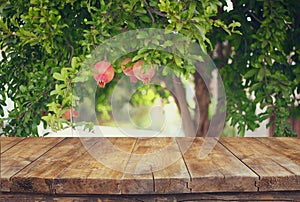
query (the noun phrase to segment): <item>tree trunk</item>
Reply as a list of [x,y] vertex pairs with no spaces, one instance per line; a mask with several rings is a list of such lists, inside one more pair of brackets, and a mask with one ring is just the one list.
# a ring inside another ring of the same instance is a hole
[[197,124],[196,128],[196,136],[201,137],[205,137],[207,133],[209,126],[210,123],[209,118],[209,113],[210,95],[208,89],[204,81],[201,76],[197,71],[194,75],[195,89],[196,102],[198,105],[198,111],[195,115],[194,123]]
[[185,136],[187,137],[191,137],[195,136],[195,129],[193,121],[190,113],[188,107],[188,103],[187,103],[185,90],[181,81],[178,77],[174,75],[173,77],[174,91],[176,103],[179,109],[181,115],[183,128]]
[[[194,130],[193,136],[196,134],[197,137],[214,136],[218,136],[220,132],[224,127],[224,113],[222,109],[225,104],[225,97],[222,93],[218,92],[217,99],[217,106],[216,108],[217,114],[215,117],[208,135],[208,131],[210,124],[209,115],[210,95],[209,90],[204,81],[203,77],[205,77],[205,80],[209,86],[212,78],[212,73],[210,68],[205,66],[210,64],[210,58],[217,59],[219,60],[218,69],[221,69],[224,65],[228,63],[228,57],[231,53],[231,48],[227,40],[223,43],[217,41],[214,51],[210,53],[210,57],[204,57],[204,62],[196,62],[197,70],[194,74],[195,94],[195,99],[197,107],[193,118],[189,112],[184,89],[183,88],[180,79],[174,83],[180,84],[176,88],[180,88],[175,91],[175,97],[179,98],[176,103],[179,109],[183,122],[183,128],[186,135],[191,134]],[[217,82],[217,86],[213,87],[219,89],[223,89],[219,86],[222,85],[221,81],[218,77]],[[201,75],[197,73],[201,71]]]

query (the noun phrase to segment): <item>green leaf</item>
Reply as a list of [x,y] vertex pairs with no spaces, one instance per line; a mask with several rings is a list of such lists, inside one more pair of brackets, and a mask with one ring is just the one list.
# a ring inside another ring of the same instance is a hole
[[251,84],[250,90],[251,92],[256,90],[260,88],[261,87],[263,83],[259,82],[260,83],[256,83],[252,85]]
[[257,75],[257,79],[258,81],[262,81],[263,80],[265,75],[265,71],[264,68],[260,68]]
[[63,75],[59,73],[55,72],[53,75],[53,79],[54,78],[57,80],[61,81],[65,81],[65,79],[64,75]]
[[204,38],[205,36],[205,32],[206,34],[205,28],[204,28],[197,24],[192,24],[196,29],[196,31],[199,35],[200,33],[201,38]]
[[28,90],[27,89],[24,85],[20,85],[20,87],[19,88],[22,93],[24,93]]
[[172,41],[165,41],[162,46],[164,48],[171,46],[174,44]]
[[196,1],[192,1],[189,6],[188,15],[188,19],[191,19],[193,17],[196,7]]
[[140,55],[140,54],[134,56],[132,59],[133,62],[137,61],[142,58],[147,54],[145,53],[143,54]]
[[258,70],[256,69],[251,69],[244,75],[244,79],[245,78],[247,79],[253,76],[257,73]]
[[144,15],[140,17],[141,20],[147,23],[151,23],[152,21],[150,18],[150,17]]
[[80,59],[81,58],[75,57],[73,57],[71,61],[71,67],[75,69],[78,65],[78,63]]
[[143,31],[139,31],[137,35],[137,39],[144,39],[149,37],[147,33],[148,32]]
[[40,17],[40,23],[42,24],[46,22],[47,21],[46,18],[42,17],[41,19]]

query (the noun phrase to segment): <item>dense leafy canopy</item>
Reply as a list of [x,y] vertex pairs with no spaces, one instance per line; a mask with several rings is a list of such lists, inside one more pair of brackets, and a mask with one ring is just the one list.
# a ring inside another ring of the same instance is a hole
[[[296,95],[300,90],[300,69],[299,65],[300,45],[299,11],[300,6],[298,2],[280,0],[274,1],[262,1],[242,0],[237,2],[233,1],[233,9],[229,11],[224,10],[227,2],[219,0],[184,0],[180,1],[172,0],[149,1],[145,0],[112,1],[38,0],[12,0],[0,4],[0,28],[1,38],[0,47],[3,58],[0,62],[0,93],[2,98],[0,102],[0,115],[3,116],[3,107],[7,96],[14,101],[15,107],[9,114],[8,123],[3,129],[4,134],[10,136],[23,136],[38,135],[36,127],[42,121],[53,128],[61,129],[67,121],[63,115],[70,109],[72,102],[72,89],[80,70],[80,66],[93,50],[106,40],[121,33],[141,28],[159,28],[178,32],[198,42],[204,50],[211,55],[220,71],[226,88],[227,98],[228,119],[234,125],[238,125],[239,131],[242,135],[248,129],[254,130],[264,120],[273,117],[276,128],[275,135],[294,135],[286,120],[290,115],[299,99]],[[115,62],[115,81],[122,73],[121,63],[127,56],[136,61],[142,58],[146,61],[171,66],[180,73],[191,76],[193,72],[184,61],[173,55],[150,50],[134,52]],[[113,81],[98,93],[98,102],[101,106],[98,111],[103,119],[109,119],[110,105],[105,95],[110,94],[114,85]],[[266,111],[260,114],[255,113],[257,104]],[[154,91],[168,97],[168,93],[160,89]],[[138,103],[142,96],[136,96],[134,102]],[[154,93],[150,98],[154,99]]]
[[[299,56],[300,50],[299,44],[300,23],[299,2],[293,1],[237,1],[233,10],[228,13],[222,13],[222,19],[235,20],[242,24],[241,31],[243,35],[233,35],[228,37],[229,45],[233,48],[230,62],[225,60],[229,64],[225,64],[221,71],[226,85],[228,101],[228,112],[233,124],[238,123],[241,133],[247,129],[255,130],[260,122],[271,117],[271,121],[268,125],[275,124],[275,135],[284,136],[295,135],[287,122],[287,117],[297,118],[297,110],[299,102],[300,82],[299,72],[300,72]],[[261,113],[255,114],[256,104],[260,104],[260,108],[265,110]]]

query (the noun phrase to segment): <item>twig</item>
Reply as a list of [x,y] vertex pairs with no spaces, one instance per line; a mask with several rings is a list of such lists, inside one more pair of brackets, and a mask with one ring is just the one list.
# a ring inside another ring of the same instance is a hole
[[66,42],[67,46],[71,48],[71,52],[70,57],[68,63],[68,65],[70,65],[72,60],[72,58],[74,54],[74,48],[67,39]]
[[262,21],[251,12],[248,13],[257,21],[261,24],[262,24]]
[[166,17],[167,15],[150,7],[149,8],[151,11],[152,12],[162,17]]
[[152,23],[154,19],[154,18],[152,14],[152,13],[156,13],[154,14],[158,15],[162,17],[166,17],[167,15],[150,7],[147,1],[145,0],[144,1],[144,2],[146,6],[146,8],[148,12],[152,19]]
[[182,12],[186,10],[187,10],[187,9],[190,5],[189,1],[188,3],[186,2],[185,2],[186,4],[184,8],[183,7]]
[[156,23],[155,22],[155,20],[150,9],[151,9],[146,0],[144,0],[144,1],[146,8],[146,9],[152,20],[152,24]]

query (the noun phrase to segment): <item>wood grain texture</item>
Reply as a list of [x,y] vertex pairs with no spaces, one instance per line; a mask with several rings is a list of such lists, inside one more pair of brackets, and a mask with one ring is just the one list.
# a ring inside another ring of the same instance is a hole
[[0,145],[7,145],[1,154],[1,194],[5,194],[5,202],[18,196],[31,197],[37,201],[39,196],[45,197],[51,201],[52,199],[64,201],[110,201],[122,199],[129,201],[141,200],[148,201],[156,200],[160,201],[185,200],[239,200],[252,199],[261,200],[290,199],[289,196],[298,197],[300,189],[300,140],[295,138],[221,138],[219,142],[209,141],[212,145],[217,143],[212,151],[204,158],[200,158],[200,152],[205,138],[152,138],[29,138],[21,139],[12,138],[12,140],[6,140]]
[[259,191],[269,191],[292,190],[300,190],[300,172],[299,155],[299,147],[295,141],[290,141],[291,147],[290,145],[291,150],[289,152],[289,146],[282,141],[277,140],[273,138],[268,141],[268,139],[264,138],[259,139],[255,138],[223,138],[220,142],[232,152],[251,169],[260,176],[260,180],[257,186],[259,187]]
[[[218,143],[211,152],[204,159],[200,159],[199,153],[200,155],[201,146],[205,140],[202,138],[196,138],[191,145],[187,151],[183,154],[185,162],[192,178],[189,186],[193,192],[231,192],[238,191],[242,192],[257,191],[255,184],[258,180],[258,176],[252,172],[249,168],[242,163],[234,156],[221,145]],[[187,144],[185,142],[190,140],[183,138],[178,138],[177,140],[180,146],[183,147]]]
[[161,149],[161,143],[167,144],[165,139],[160,139],[159,141],[155,141],[155,138],[141,138],[136,140],[137,141],[125,168],[124,174],[122,177],[122,183],[120,186],[122,194],[133,194],[135,193],[150,194],[155,192],[154,184],[154,180],[152,172],[153,170],[160,166],[157,155],[156,156],[157,151]]
[[25,138],[17,137],[0,137],[0,153],[3,153],[4,152],[18,143],[24,139]]
[[138,139],[125,169],[125,173],[122,178],[121,189],[123,194],[127,194],[142,193],[147,194],[156,193],[175,193],[180,192],[185,193],[190,191],[187,187],[190,177],[187,169],[182,158],[181,154],[175,139],[173,138],[141,138]]
[[191,202],[198,201],[269,201],[267,202],[274,201],[300,201],[300,191],[287,191],[285,192],[255,192],[241,193],[237,192],[229,193],[198,193],[176,194],[154,194],[148,195],[150,194],[118,195],[56,195],[27,194],[19,194],[3,193],[0,197],[0,201],[7,202],[32,202],[30,201],[39,202],[46,202],[50,201],[61,202],[113,202],[117,201],[126,202],[151,202],[155,201],[159,202],[180,201],[187,201]]
[[298,163],[296,164],[300,164],[300,139],[298,138],[291,138],[281,137],[278,137],[274,138],[254,138],[257,140],[261,142],[274,150],[287,157],[292,161]]
[[38,159],[29,165],[18,173],[12,178],[11,192],[22,192],[45,193],[54,193],[53,184],[60,180],[56,178],[56,177],[73,162],[81,158],[85,158],[82,155],[86,153],[86,149],[83,145],[81,141],[85,141],[85,146],[89,148],[96,143],[94,138],[66,138],[58,144],[53,148]]
[[[54,181],[53,188],[57,194],[119,194],[122,192],[119,188],[123,174],[122,170],[124,170],[134,146],[136,139],[132,138],[99,138],[94,140],[96,143],[85,153],[83,157],[75,161],[57,176],[57,180]],[[115,170],[116,166],[118,166],[119,170]]]
[[190,181],[190,177],[189,172],[186,166],[175,138],[164,138],[165,142],[160,142],[160,151],[156,154],[160,160],[158,161],[162,162],[161,166],[157,169],[153,171],[153,173],[155,192],[160,194],[173,193],[189,193],[190,189],[188,188],[188,184]]
[[[1,176],[1,191],[10,191],[10,178],[20,171],[33,162],[46,152],[55,146],[59,142],[63,140],[63,138],[31,138],[21,139],[23,138],[17,139],[13,138],[13,143],[20,142],[22,139],[22,144],[16,144],[12,147],[1,154],[1,164],[0,168]],[[12,144],[12,141],[7,144]],[[30,145],[30,147],[27,146]]]

